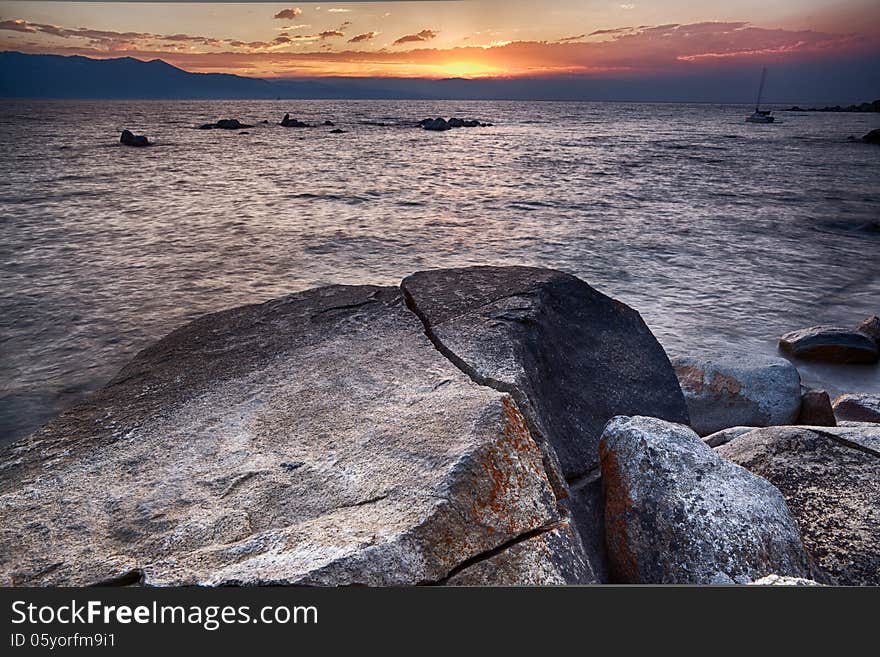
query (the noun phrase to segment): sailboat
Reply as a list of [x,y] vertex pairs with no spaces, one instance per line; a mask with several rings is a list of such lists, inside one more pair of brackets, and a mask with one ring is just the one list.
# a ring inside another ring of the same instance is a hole
[[754,113],[746,118],[746,122],[767,124],[772,123],[776,120],[771,114],[771,110],[760,110],[760,104],[766,77],[767,68],[763,67]]

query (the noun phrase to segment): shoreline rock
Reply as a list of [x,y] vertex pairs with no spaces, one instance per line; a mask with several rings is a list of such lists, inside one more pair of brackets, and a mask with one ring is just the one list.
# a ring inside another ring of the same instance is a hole
[[688,427],[646,417],[616,417],[606,425],[600,446],[605,504],[605,526],[613,580],[626,583],[744,584],[771,573],[811,579],[815,573],[801,543],[800,534],[781,494],[770,482],[718,456]]
[[794,365],[782,358],[757,356],[749,354],[725,353],[712,356],[679,356],[671,359],[687,403],[691,427],[702,437],[728,428],[740,426],[765,426],[791,424],[797,417],[801,404],[800,377]]
[[747,433],[717,449],[716,453],[767,479],[780,490],[800,528],[804,546],[821,569],[840,585],[879,585],[880,580],[880,491],[880,427],[768,427]]
[[878,347],[872,338],[859,331],[842,327],[818,325],[811,327],[793,331],[782,336],[779,341],[780,350],[795,357],[843,364],[874,363],[878,361]]
[[859,422],[880,423],[880,395],[862,394],[844,394],[837,397],[833,403],[833,411],[837,420]]

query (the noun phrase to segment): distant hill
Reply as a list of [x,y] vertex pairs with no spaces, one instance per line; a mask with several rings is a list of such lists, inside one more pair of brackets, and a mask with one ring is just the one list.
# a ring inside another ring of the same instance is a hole
[[[190,73],[158,59],[147,62],[128,57],[109,59],[9,52],[0,52],[0,97],[75,99],[390,99],[485,100],[593,100],[752,103],[755,90],[754,67],[641,78],[566,77],[467,79],[370,78],[262,79],[219,73]],[[857,103],[876,97],[880,89],[880,56],[837,61],[781,64],[773,67],[764,102]]]

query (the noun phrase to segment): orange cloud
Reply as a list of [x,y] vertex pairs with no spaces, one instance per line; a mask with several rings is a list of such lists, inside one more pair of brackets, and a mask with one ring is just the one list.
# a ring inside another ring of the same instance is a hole
[[403,36],[394,41],[393,45],[397,45],[414,42],[424,42],[436,38],[438,33],[435,30],[425,29],[417,33]]

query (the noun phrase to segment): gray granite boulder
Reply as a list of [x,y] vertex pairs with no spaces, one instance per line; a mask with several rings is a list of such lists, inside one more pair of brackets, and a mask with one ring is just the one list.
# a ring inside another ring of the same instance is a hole
[[715,448],[727,443],[757,428],[748,426],[737,426],[724,429],[709,435],[703,438],[703,442],[710,447]]
[[[336,286],[313,290],[200,318],[143,351],[106,386],[29,437],[0,450],[0,582],[5,585],[78,585],[139,582],[150,585],[306,584],[327,585],[400,585],[442,581],[464,564],[473,564],[525,539],[559,543],[548,535],[564,521],[538,449],[514,400],[508,394],[474,383],[435,349],[396,288]],[[532,557],[527,576],[540,567],[540,554],[548,555],[547,568],[563,570],[554,548]],[[579,562],[564,572],[587,575]]]
[[859,331],[842,327],[826,326],[814,326],[785,334],[780,338],[779,345],[780,350],[794,357],[838,363],[873,363],[878,361],[878,346],[872,338]]
[[616,417],[606,425],[600,446],[605,505],[606,538],[613,580],[628,583],[681,583],[702,584],[747,583],[771,573],[811,579],[814,571],[803,548],[797,527],[780,492],[766,480],[718,456],[690,428],[648,417]]
[[699,435],[704,436],[735,426],[764,426],[789,424],[796,419],[801,405],[800,377],[795,367],[787,359],[730,353],[710,357],[694,356],[673,357],[672,362],[687,403],[691,426]]
[[844,394],[837,397],[833,403],[833,411],[837,420],[863,422],[880,423],[880,395],[864,394]]
[[[717,449],[718,454],[769,480],[780,490],[801,530],[804,545],[820,568],[840,585],[880,585],[880,449],[880,424],[876,428],[854,427],[771,427],[750,432]],[[773,570],[779,575],[790,574]]]
[[597,445],[606,421],[618,414],[645,414],[687,424],[687,409],[679,385],[665,352],[636,311],[604,295],[577,278],[558,271],[525,267],[473,267],[420,272],[406,278],[401,285],[410,307],[419,315],[436,347],[476,381],[511,394],[526,417],[535,440],[551,444],[567,481],[580,476],[598,466]]
[[793,586],[797,587],[806,586],[824,586],[818,582],[808,579],[782,576],[771,574],[749,583],[750,585],[763,586]]
[[446,581],[447,585],[462,586],[537,586],[598,583],[582,544],[579,534],[568,521],[563,521],[555,528],[506,546],[495,555],[483,559],[472,565],[466,565]]

